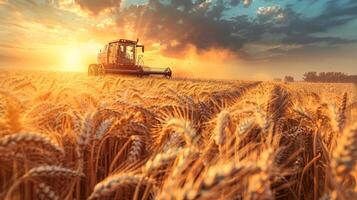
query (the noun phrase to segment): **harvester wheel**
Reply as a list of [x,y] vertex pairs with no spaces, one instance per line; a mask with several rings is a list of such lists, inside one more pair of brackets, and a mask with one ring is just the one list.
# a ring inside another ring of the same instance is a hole
[[95,64],[91,64],[90,66],[89,64],[88,71],[88,75],[91,76],[97,76],[98,74],[98,66]]
[[97,74],[101,76],[104,76],[105,74],[104,66],[102,65],[97,65]]
[[172,78],[172,72],[170,68],[166,68],[164,71],[165,75],[165,77],[169,79]]
[[137,74],[138,77],[141,78],[144,76],[144,70],[141,68],[140,68]]

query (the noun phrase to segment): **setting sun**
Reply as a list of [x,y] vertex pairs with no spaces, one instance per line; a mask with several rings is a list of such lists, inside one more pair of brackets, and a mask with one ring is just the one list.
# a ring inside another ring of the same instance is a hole
[[56,51],[61,53],[62,55],[58,54],[59,59],[61,59],[57,67],[56,68],[60,71],[72,71],[77,72],[81,71],[82,72],[86,71],[87,68],[89,64],[97,62],[96,61],[96,56],[100,49],[101,45],[94,43],[85,43],[83,44],[73,44],[66,46],[64,46],[56,50]]
[[63,66],[63,71],[81,71],[82,66],[84,65],[83,60],[83,56],[80,51],[79,49],[73,48],[65,52],[64,51]]

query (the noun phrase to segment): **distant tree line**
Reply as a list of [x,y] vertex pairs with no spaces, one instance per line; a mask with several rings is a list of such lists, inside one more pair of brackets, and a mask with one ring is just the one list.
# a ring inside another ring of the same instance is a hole
[[276,82],[280,82],[284,81],[285,83],[294,82],[294,77],[292,76],[285,76],[284,79],[279,78],[275,78],[272,80]]
[[308,72],[303,75],[303,80],[309,82],[331,82],[340,83],[357,82],[357,75],[348,75],[341,72],[319,72],[321,73],[313,72]]
[[284,78],[284,82],[288,83],[289,82],[294,82],[294,77],[292,76],[285,76]]

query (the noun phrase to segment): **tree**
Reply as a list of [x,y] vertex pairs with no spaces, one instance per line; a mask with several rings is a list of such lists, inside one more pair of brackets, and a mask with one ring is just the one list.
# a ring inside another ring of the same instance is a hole
[[318,80],[317,72],[308,72],[303,75],[303,80],[309,82],[317,82]]
[[309,82],[332,82],[336,83],[340,82],[341,83],[352,82],[356,82],[357,80],[357,75],[348,75],[341,72],[321,72],[318,74],[315,72],[308,72],[303,75],[303,80]]
[[294,77],[290,76],[285,76],[284,78],[284,82],[294,82]]
[[319,72],[318,80],[321,82],[348,82],[348,78],[349,76],[341,72],[321,72],[320,74]]

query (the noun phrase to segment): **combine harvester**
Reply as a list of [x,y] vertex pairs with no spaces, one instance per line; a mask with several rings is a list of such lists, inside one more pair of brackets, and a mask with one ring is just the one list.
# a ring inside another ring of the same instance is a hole
[[136,75],[140,77],[151,75],[162,75],[166,77],[171,78],[172,72],[170,68],[152,68],[144,66],[142,56],[137,56],[137,48],[141,48],[141,49],[144,54],[144,45],[139,45],[138,42],[140,40],[135,41],[123,39],[112,41],[107,44],[102,51],[98,54],[97,59],[98,64],[90,64],[88,68],[88,75],[93,76],[108,74],[119,74]]

